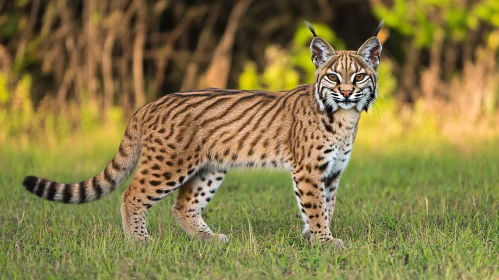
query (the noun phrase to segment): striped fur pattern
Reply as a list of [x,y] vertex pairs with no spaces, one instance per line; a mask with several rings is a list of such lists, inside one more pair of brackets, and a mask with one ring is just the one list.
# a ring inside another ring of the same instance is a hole
[[370,38],[358,51],[334,51],[326,41],[319,37],[314,37],[311,46],[314,64],[317,68],[315,83],[310,85],[302,85],[288,91],[276,92],[217,89],[196,90],[169,94],[158,100],[142,107],[131,118],[116,156],[102,172],[89,180],[74,184],[62,184],[32,176],[26,177],[23,183],[27,190],[45,199],[67,203],[81,203],[96,200],[106,195],[124,181],[137,164],[137,171],[130,186],[123,193],[121,210],[125,235],[138,240],[150,240],[145,221],[148,209],[178,188],[179,194],[172,210],[179,224],[189,235],[206,240],[227,241],[227,236],[213,233],[200,214],[211,199],[222,182],[227,170],[234,167],[259,167],[284,168],[291,172],[297,201],[305,224],[304,235],[311,240],[342,247],[343,243],[340,239],[333,238],[330,228],[340,177],[350,158],[361,112],[376,99],[377,79],[376,69],[381,46],[375,37]]

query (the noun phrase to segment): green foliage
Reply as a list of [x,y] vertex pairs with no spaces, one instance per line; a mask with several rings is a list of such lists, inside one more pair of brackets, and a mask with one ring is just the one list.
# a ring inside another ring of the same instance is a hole
[[455,42],[461,42],[467,39],[470,32],[478,29],[481,24],[489,24],[499,28],[499,2],[495,0],[463,1],[455,0],[417,0],[411,1],[399,0],[395,0],[391,8],[380,3],[375,3],[373,7],[374,14],[379,18],[385,19],[386,26],[398,31],[404,35],[412,37],[416,45],[421,48],[429,48],[433,42],[434,34],[437,32],[447,35],[449,39]]
[[21,15],[14,13],[13,13],[8,16],[2,15],[4,16],[0,16],[0,36],[3,38],[8,38],[15,35],[18,31],[21,20],[22,19]]
[[397,79],[393,76],[393,62],[389,60],[383,60],[379,65],[377,70],[378,72],[378,95],[385,99],[388,98],[393,98],[398,85]]
[[20,8],[25,6],[31,2],[28,0],[15,0],[15,2],[16,6]]
[[0,106],[5,105],[9,98],[9,90],[7,86],[8,82],[8,78],[6,74],[0,74]]
[[297,70],[292,67],[292,62],[289,56],[286,55],[284,50],[278,48],[278,47],[273,46],[266,49],[266,57],[272,61],[270,65],[267,66],[262,74],[257,73],[255,64],[250,62],[246,64],[246,66],[240,77],[239,87],[242,89],[265,89],[274,91],[278,91],[295,87],[299,84],[299,80],[300,76]]
[[31,88],[32,81],[30,76],[26,75],[14,86],[12,91],[9,91],[7,86],[9,79],[8,73],[0,72],[0,125],[2,129],[0,132],[0,140],[3,138],[1,134],[13,135],[20,134],[27,128],[32,127],[34,111],[29,92]]

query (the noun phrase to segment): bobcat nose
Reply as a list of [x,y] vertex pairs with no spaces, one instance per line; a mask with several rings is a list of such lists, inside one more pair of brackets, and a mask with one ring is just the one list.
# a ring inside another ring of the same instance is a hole
[[346,98],[348,98],[353,92],[353,88],[349,90],[345,90],[340,88],[340,93]]

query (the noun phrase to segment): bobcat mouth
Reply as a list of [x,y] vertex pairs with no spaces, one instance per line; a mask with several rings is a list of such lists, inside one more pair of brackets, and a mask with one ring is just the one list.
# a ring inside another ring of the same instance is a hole
[[339,100],[335,100],[335,102],[345,104],[353,103],[357,103],[361,98],[357,98],[355,99],[347,99]]

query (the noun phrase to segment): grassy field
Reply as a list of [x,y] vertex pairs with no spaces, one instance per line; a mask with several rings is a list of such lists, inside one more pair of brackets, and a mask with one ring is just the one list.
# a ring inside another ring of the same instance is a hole
[[442,141],[394,141],[377,146],[360,143],[356,145],[350,165],[342,178],[332,231],[335,236],[344,240],[347,248],[341,251],[310,245],[301,238],[302,223],[295,200],[289,175],[285,173],[253,170],[235,170],[230,173],[205,212],[206,220],[214,231],[227,234],[230,240],[228,244],[206,244],[188,238],[174,221],[170,212],[174,199],[174,194],[151,209],[148,219],[149,232],[155,240],[148,245],[124,243],[121,229],[120,196],[125,186],[99,201],[84,205],[65,205],[44,201],[25,191],[20,184],[24,175],[32,174],[64,182],[76,182],[98,173],[113,156],[119,141],[118,137],[104,137],[97,141],[79,137],[58,145],[29,145],[23,148],[9,144],[0,147],[0,255],[0,274],[2,279],[29,278],[96,279],[120,278],[207,279],[227,278],[234,279],[318,279],[341,278],[354,279],[417,278],[478,279],[499,278],[499,145],[492,142],[457,147]]

